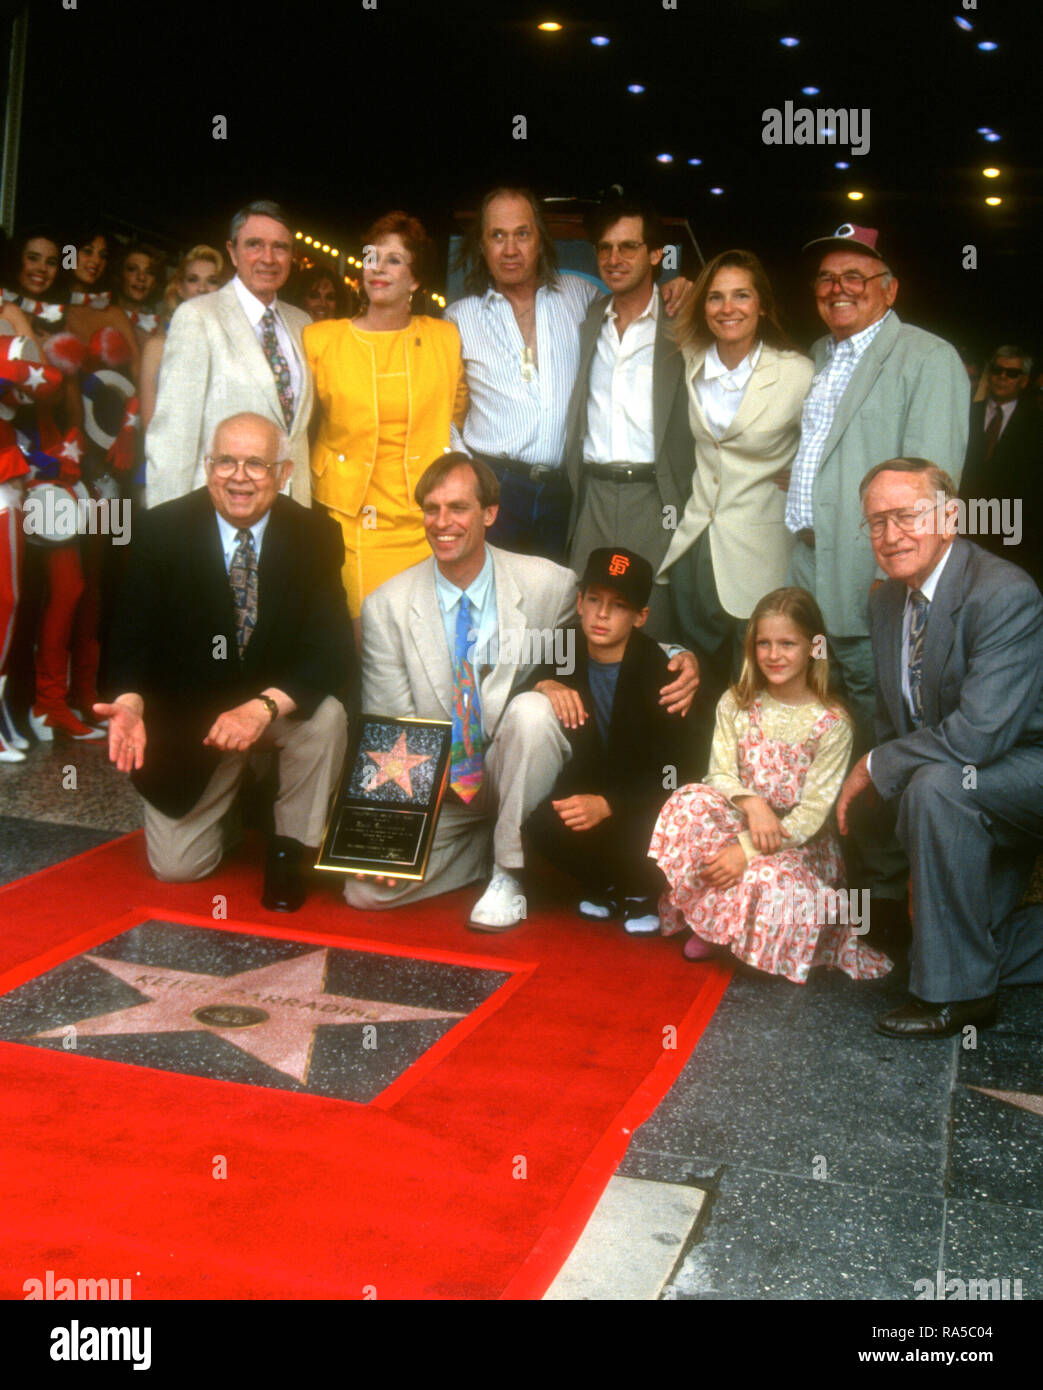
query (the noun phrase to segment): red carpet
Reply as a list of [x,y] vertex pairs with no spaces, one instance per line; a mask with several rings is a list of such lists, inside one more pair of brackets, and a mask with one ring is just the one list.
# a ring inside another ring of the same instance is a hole
[[[678,1075],[728,984],[725,967],[684,962],[678,938],[627,938],[618,924],[587,924],[568,912],[536,912],[532,921],[501,937],[474,933],[462,927],[474,890],[392,913],[365,914],[349,911],[326,879],[299,913],[285,917],[259,908],[259,856],[233,861],[213,880],[182,886],[159,884],[146,872],[141,835],[130,836],[0,890],[0,995],[150,916],[282,941],[364,950],[511,972],[508,983],[458,1023],[370,1104],[179,1073],[13,1042],[0,1042],[0,1203],[0,1298],[20,1298],[30,1277],[132,1279],[133,1298],[495,1299],[540,1297],[577,1239],[630,1139]],[[214,894],[227,895],[228,921],[212,922]],[[221,1156],[228,1176],[213,1177]]]

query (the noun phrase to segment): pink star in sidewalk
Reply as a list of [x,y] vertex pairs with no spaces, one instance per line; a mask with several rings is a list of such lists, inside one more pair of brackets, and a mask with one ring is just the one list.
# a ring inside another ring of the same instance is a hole
[[406,733],[402,732],[393,747],[385,752],[376,752],[367,750],[366,755],[381,769],[369,784],[367,790],[372,790],[392,780],[409,796],[414,796],[409,773],[412,768],[429,760],[430,755],[414,755],[408,753]]

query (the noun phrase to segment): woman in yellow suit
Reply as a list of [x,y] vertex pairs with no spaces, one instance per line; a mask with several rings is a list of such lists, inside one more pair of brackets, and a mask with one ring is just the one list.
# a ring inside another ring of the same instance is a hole
[[303,344],[314,379],[321,415],[312,461],[313,500],[325,506],[342,527],[346,554],[343,578],[356,632],[363,599],[381,583],[431,554],[413,489],[424,469],[449,446],[451,421],[462,422],[467,410],[466,386],[458,332],[453,323],[411,313],[411,298],[427,276],[433,245],[418,220],[394,211],[376,222],[366,234],[363,261],[364,311],[357,319],[317,321],[303,331]]

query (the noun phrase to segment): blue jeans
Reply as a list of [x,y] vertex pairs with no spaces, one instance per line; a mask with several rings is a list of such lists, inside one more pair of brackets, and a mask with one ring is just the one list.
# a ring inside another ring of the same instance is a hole
[[499,478],[501,491],[498,516],[485,535],[488,543],[512,552],[540,556],[563,565],[566,549],[567,529],[571,503],[571,492],[563,467],[535,481],[505,468],[500,460],[485,458]]

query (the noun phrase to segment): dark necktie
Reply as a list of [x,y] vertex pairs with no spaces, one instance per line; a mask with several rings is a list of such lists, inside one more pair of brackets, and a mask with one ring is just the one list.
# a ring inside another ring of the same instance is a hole
[[286,428],[291,429],[294,413],[294,400],[289,367],[280,349],[275,328],[274,311],[269,307],[261,317],[264,353],[273,373]]
[[452,707],[452,740],[450,786],[464,802],[470,802],[480,789],[482,778],[482,731],[480,701],[471,656],[476,637],[472,624],[470,604],[466,596],[461,594],[456,629]]
[[237,530],[236,543],[229,569],[229,580],[234,602],[237,639],[240,657],[244,653],[257,621],[257,557],[252,535],[249,529]]
[[923,651],[929,603],[924,594],[918,590],[912,594],[911,601],[912,608],[909,632],[908,681],[914,721],[917,727],[921,727],[923,722],[922,681]]
[[992,409],[993,413],[985,431],[984,454],[985,463],[989,461],[1002,431],[1003,419],[1003,413],[1001,407],[993,403]]

